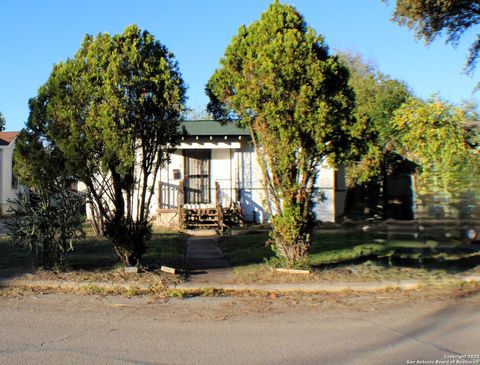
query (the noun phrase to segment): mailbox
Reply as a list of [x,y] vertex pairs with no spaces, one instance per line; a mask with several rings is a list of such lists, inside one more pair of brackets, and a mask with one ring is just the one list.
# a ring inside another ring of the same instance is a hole
[[180,169],[173,169],[173,179],[176,180],[180,180],[181,178],[181,173]]

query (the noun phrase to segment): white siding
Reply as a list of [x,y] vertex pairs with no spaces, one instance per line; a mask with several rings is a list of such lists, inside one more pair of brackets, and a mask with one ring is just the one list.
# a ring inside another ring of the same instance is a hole
[[[265,199],[262,174],[253,147],[249,141],[243,140],[227,140],[218,138],[209,141],[208,148],[217,143],[222,143],[222,148],[211,148],[210,176],[211,195],[211,204],[215,203],[215,182],[219,183],[221,191],[222,206],[228,206],[239,197],[244,213],[245,222],[263,223],[268,221],[269,215],[264,205]],[[170,162],[160,169],[150,207],[151,215],[164,215],[173,214],[178,206],[177,200],[178,186],[180,181],[184,179],[184,158],[182,149],[178,149],[171,155]],[[334,169],[325,164],[321,168],[315,186],[318,192],[314,200],[315,202],[314,210],[317,220],[333,222],[343,211],[344,192],[336,192],[338,182],[344,178],[341,170],[337,177]],[[179,174],[174,174],[175,170],[179,170]],[[160,196],[163,203],[160,207]],[[189,149],[191,144],[185,144]],[[321,195],[325,198],[322,202]]]
[[220,197],[222,206],[230,206],[231,202],[235,200],[234,194],[235,195],[232,176],[233,154],[232,149],[213,149],[211,156],[211,163],[210,167],[211,171],[211,179],[210,183],[211,189],[211,203],[215,203],[215,183],[218,182],[220,189]]
[[[264,206],[265,198],[262,173],[252,145],[244,144],[242,150],[238,152],[239,180],[239,186],[241,189],[241,203],[244,210],[245,220],[251,222],[254,218],[256,223],[268,222],[268,213]],[[336,187],[335,170],[330,167],[325,163],[321,166],[315,186],[317,192],[314,198],[314,212],[317,220],[327,222],[334,222],[339,214],[343,214],[343,204],[344,192],[341,196],[337,196]],[[340,209],[336,208],[337,204],[340,204]]]
[[238,181],[240,192],[240,199],[242,207],[244,211],[244,219],[248,222],[263,223],[268,221],[268,215],[264,205],[265,198],[262,174],[253,146],[247,142],[243,144],[243,145],[241,150],[237,152],[238,173]]
[[335,171],[328,164],[324,163],[320,167],[318,176],[315,185],[316,193],[313,199],[315,205],[313,208],[316,220],[326,222],[335,222]]
[[10,205],[8,201],[14,199],[18,191],[18,188],[12,188],[12,169],[13,153],[15,146],[15,142],[13,142],[9,145],[1,148],[1,165],[0,169],[1,173],[0,179],[1,183],[1,197],[0,201],[1,205],[1,215],[9,215],[9,207]]
[[[182,150],[176,150],[170,157],[170,161],[162,168],[160,169],[158,178],[157,178],[154,195],[152,199],[150,211],[154,215],[160,207],[159,205],[160,201],[160,194],[164,204],[166,204],[172,208],[177,205],[177,191],[180,180],[183,180],[184,176],[184,167],[183,169],[184,160]],[[175,179],[174,171],[179,169],[180,173],[179,179]]]

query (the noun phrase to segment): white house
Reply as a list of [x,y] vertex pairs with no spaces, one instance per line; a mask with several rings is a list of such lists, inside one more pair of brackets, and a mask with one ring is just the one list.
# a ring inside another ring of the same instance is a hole
[[[231,124],[223,125],[215,121],[185,121],[184,125],[188,134],[172,155],[170,163],[159,171],[153,202],[156,206],[151,208],[151,212],[156,212],[155,224],[165,226],[176,226],[183,217],[180,217],[179,205],[189,208],[204,210],[212,209],[219,203],[224,207],[233,207],[241,213],[244,222],[265,223],[269,218],[264,206],[264,192],[262,182],[262,176],[248,131]],[[316,184],[316,203],[314,209],[318,221],[333,222],[343,213],[345,196],[345,175],[343,169],[335,170],[325,165],[321,169]],[[325,199],[321,199],[322,194]]]
[[0,215],[8,215],[9,204],[8,200],[15,198],[16,194],[18,191],[18,180],[13,174],[13,153],[15,146],[15,139],[19,132],[0,132],[0,205]]

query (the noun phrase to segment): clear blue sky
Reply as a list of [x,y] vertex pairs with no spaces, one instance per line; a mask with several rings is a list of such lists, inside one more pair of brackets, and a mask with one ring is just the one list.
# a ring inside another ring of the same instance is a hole
[[[241,24],[248,24],[259,18],[270,2],[266,0],[90,0],[73,1],[57,0],[0,0],[0,109],[7,121],[6,130],[20,130],[28,117],[28,99],[36,95],[39,86],[47,80],[54,64],[74,55],[85,34],[96,34],[100,32],[119,33],[129,24],[136,24],[152,33],[175,54],[188,89],[188,105],[192,108],[202,110],[208,102],[203,90],[208,78],[218,65],[226,47]],[[413,33],[390,22],[392,3],[388,6],[378,0],[291,0],[290,4],[294,5],[304,16],[308,24],[325,37],[330,49],[359,53],[367,60],[373,62],[381,71],[406,82],[418,96],[427,97],[435,93],[455,103],[472,98],[473,89],[479,79],[479,70],[471,77],[462,73],[469,45],[475,34],[467,34],[456,50],[440,40],[428,47],[414,39]]]

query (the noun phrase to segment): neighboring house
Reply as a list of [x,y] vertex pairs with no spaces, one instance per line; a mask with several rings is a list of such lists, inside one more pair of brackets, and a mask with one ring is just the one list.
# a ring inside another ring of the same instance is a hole
[[[184,125],[188,134],[181,142],[167,166],[161,169],[157,182],[158,187],[152,200],[157,206],[151,208],[151,212],[157,215],[155,223],[162,226],[176,226],[182,218],[179,214],[179,206],[189,209],[201,210],[205,213],[220,204],[225,208],[231,208],[241,213],[243,222],[261,223],[268,222],[269,217],[264,205],[264,191],[262,183],[262,175],[251,140],[249,132],[231,124],[223,125],[215,121],[185,121]],[[345,175],[343,169],[335,170],[327,166],[322,166],[316,184],[315,211],[317,220],[333,222],[343,214],[345,195]]]
[[0,215],[9,215],[9,199],[14,199],[18,190],[18,180],[13,174],[13,154],[15,146],[15,139],[19,132],[0,132],[0,205]]

